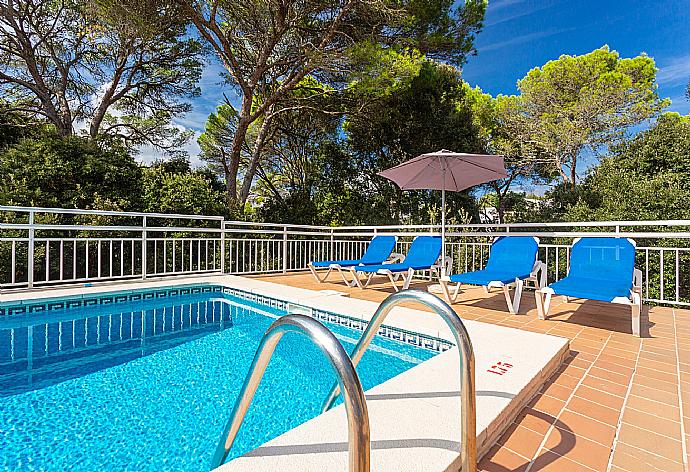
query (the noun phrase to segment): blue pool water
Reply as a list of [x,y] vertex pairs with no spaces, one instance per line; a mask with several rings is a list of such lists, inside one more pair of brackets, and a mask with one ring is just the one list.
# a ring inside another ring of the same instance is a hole
[[[149,470],[201,471],[206,470],[262,335],[274,319],[285,312],[222,293],[205,293],[161,299],[0,316],[0,470],[144,471]],[[230,455],[236,457],[317,415],[321,403],[335,378],[330,368],[314,346],[297,334],[287,334],[279,344]],[[433,356],[434,352],[378,337],[357,368],[366,390]],[[350,352],[361,332],[340,326],[327,324]]]

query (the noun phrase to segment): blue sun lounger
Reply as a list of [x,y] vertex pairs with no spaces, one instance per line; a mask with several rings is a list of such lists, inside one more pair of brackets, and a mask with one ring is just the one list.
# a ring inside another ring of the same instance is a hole
[[[538,238],[522,236],[507,236],[497,238],[493,241],[486,266],[481,270],[452,275],[441,279],[441,286],[444,296],[449,303],[456,302],[462,284],[484,286],[487,291],[492,288],[497,287],[503,290],[510,314],[516,314],[519,310],[523,287],[526,282],[532,282],[537,289],[544,286],[546,272],[544,264],[538,260]],[[458,283],[452,296],[449,291],[448,283]],[[512,301],[509,289],[514,286],[514,295]]]
[[[374,275],[384,275],[389,278],[396,292],[400,290],[396,283],[397,276],[402,274],[404,278],[402,288],[403,290],[408,289],[415,271],[420,270],[433,270],[437,268],[437,262],[441,253],[441,238],[436,236],[418,236],[412,243],[407,255],[402,262],[378,265],[356,266],[350,268],[354,281],[358,287],[363,289],[369,285],[369,283]],[[360,274],[368,274],[368,277],[364,285],[360,279]]]
[[539,318],[544,320],[548,313],[552,295],[564,295],[567,300],[572,297],[630,305],[632,309],[632,331],[634,335],[640,336],[640,323],[642,280],[642,272],[635,268],[635,243],[632,239],[616,238],[603,238],[590,237],[576,239],[572,247],[568,275],[536,292],[537,307]]
[[[333,270],[337,270],[347,285],[352,285],[346,278],[343,269],[356,266],[375,265],[381,264],[385,262],[390,258],[397,241],[396,236],[375,236],[369,244],[364,254],[360,259],[350,260],[311,261],[308,265],[309,269],[318,282],[323,283]],[[329,269],[321,279],[318,274],[317,269],[327,269]]]

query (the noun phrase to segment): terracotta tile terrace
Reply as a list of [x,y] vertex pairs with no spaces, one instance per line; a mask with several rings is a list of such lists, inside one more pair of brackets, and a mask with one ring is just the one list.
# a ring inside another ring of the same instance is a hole
[[[544,321],[538,319],[532,290],[524,292],[519,315],[511,315],[507,311],[503,294],[498,290],[487,294],[479,288],[467,290],[452,306],[462,318],[564,337],[570,340],[570,355],[558,371],[543,387],[498,442],[480,462],[479,469],[486,472],[587,471],[688,471],[688,431],[690,427],[690,310],[656,306],[642,311],[642,338],[631,335],[629,307],[589,301],[554,299],[549,318]],[[373,284],[366,290],[347,287],[334,278],[332,283],[318,284],[308,272],[287,274],[254,276],[262,280],[308,289],[348,292],[351,297],[380,302],[393,291],[389,283]],[[412,288],[426,289],[428,282],[414,281]]]

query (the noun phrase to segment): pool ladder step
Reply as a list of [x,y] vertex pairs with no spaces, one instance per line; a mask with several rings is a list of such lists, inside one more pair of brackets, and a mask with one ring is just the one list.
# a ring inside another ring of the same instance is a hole
[[304,314],[288,314],[275,321],[264,334],[237,400],[212,460],[211,469],[218,467],[226,460],[256,391],[278,343],[285,333],[292,332],[302,334],[315,344],[326,357],[336,373],[337,379],[324,402],[322,411],[328,411],[342,391],[348,425],[348,472],[370,472],[370,428],[366,402],[360,381],[355,369],[382,323],[394,307],[406,302],[418,302],[442,317],[452,332],[459,352],[461,372],[461,472],[476,472],[477,464],[476,435],[476,407],[474,354],[469,335],[461,319],[449,305],[435,295],[419,290],[406,290],[390,295],[381,303],[358,342],[350,358],[335,336],[320,322]]

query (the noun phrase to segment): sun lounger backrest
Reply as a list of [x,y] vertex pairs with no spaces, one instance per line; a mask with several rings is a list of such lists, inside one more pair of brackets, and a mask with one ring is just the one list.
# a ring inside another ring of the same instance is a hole
[[492,244],[488,262],[485,269],[499,271],[507,269],[519,273],[529,274],[534,266],[536,260],[538,248],[538,243],[534,237],[518,236],[505,236],[499,238]]
[[571,251],[569,275],[593,279],[614,280],[619,282],[632,283],[633,274],[635,263],[635,245],[630,240],[623,238],[591,238],[582,238],[575,242]]
[[368,246],[365,253],[359,261],[364,264],[380,264],[387,260],[391,254],[396,244],[396,236],[375,236],[371,241]]
[[406,257],[405,256],[404,264],[416,267],[431,267],[438,259],[441,252],[441,238],[436,236],[418,236],[412,243]]

